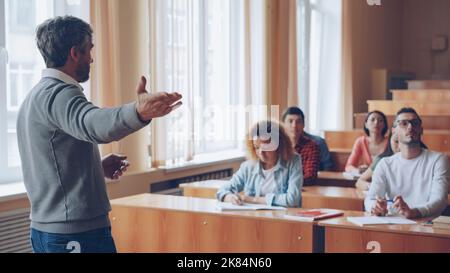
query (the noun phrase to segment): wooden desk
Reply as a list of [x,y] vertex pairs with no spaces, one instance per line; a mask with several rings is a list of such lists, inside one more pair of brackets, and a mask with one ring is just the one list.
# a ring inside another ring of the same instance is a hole
[[[354,188],[336,187],[309,186],[307,187],[303,187],[302,196],[302,208],[308,209],[325,208],[344,210],[364,211],[364,200],[365,196],[363,192]],[[216,199],[216,193],[227,181],[215,180],[209,180],[211,181],[206,181],[183,184],[179,186],[183,189],[183,195],[190,197]]]
[[349,157],[352,151],[352,149],[345,149],[333,148],[329,150],[334,164],[333,172],[343,172],[345,171],[345,167]]
[[[423,123],[422,123],[424,130],[450,130],[450,115],[438,115],[434,116],[428,115],[426,116],[421,116]],[[366,117],[368,113],[355,113],[354,116],[354,128],[362,131],[364,127]],[[396,115],[387,115],[388,124],[393,124]]]
[[315,185],[320,186],[328,186],[341,187],[345,187],[354,188],[357,181],[357,179],[353,178],[348,178],[344,176],[342,172],[334,172],[322,171],[318,173],[318,177],[316,181]]
[[354,188],[331,187],[313,186],[308,187],[304,187],[302,193],[302,208],[308,208],[312,209],[319,208],[326,208],[342,210],[360,211],[364,211],[364,200],[365,196],[364,192]]
[[[337,131],[325,131],[325,138],[327,143],[331,150],[336,149],[349,149],[350,153],[355,143],[356,139],[364,135],[364,131],[357,129],[359,130]],[[422,140],[428,147],[431,150],[437,151],[445,153],[450,151],[450,130],[425,130],[423,135]]]
[[[368,253],[374,251],[378,251],[384,253],[406,253],[423,252],[450,253],[450,231],[446,230],[440,230],[419,224],[415,225],[376,225],[360,227],[347,221],[346,217],[351,216],[364,216],[364,212],[346,212],[345,217],[330,219],[319,222],[318,225],[324,227],[325,237],[325,252],[330,253]],[[420,223],[430,219],[420,219]]]
[[368,100],[368,111],[371,112],[377,109],[387,115],[395,115],[401,108],[408,107],[414,108],[418,113],[420,115],[450,115],[450,109],[448,106],[448,102],[438,102],[430,101],[432,102],[410,101],[398,101],[376,100]]
[[450,102],[450,89],[418,89],[414,90],[391,90],[393,97],[393,101],[422,101],[427,102],[431,101],[442,102]]
[[450,81],[448,80],[413,80],[411,81],[407,81],[408,85],[408,89],[450,89]]
[[189,197],[216,199],[216,194],[219,189],[225,184],[229,181],[219,180],[206,180],[208,181],[204,181],[189,183],[180,184],[179,186],[183,191],[183,195]]
[[[216,200],[186,197],[161,195],[144,194],[110,201],[113,209],[110,215],[112,225],[112,232],[119,252],[199,253],[222,252],[244,253],[283,252],[297,253],[304,252],[323,251],[323,235],[315,222],[303,222],[284,218],[285,211],[240,211],[218,212],[215,208]],[[289,209],[291,213],[302,209]]]

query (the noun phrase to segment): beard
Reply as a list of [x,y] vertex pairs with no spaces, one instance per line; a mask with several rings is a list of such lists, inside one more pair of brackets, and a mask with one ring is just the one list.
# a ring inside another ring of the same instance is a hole
[[87,82],[89,80],[90,76],[90,64],[86,64],[86,65],[81,66],[77,69],[76,73],[78,81],[81,83]]
[[398,141],[401,143],[407,146],[413,146],[420,145],[421,141],[420,137],[408,137],[406,138]]

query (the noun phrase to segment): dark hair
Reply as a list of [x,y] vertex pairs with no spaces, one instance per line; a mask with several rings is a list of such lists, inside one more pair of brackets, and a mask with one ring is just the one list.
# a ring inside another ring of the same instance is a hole
[[385,151],[378,156],[380,158],[389,157],[395,154],[394,153],[391,143],[392,133],[393,132],[390,132],[388,140],[388,144]]
[[396,117],[394,123],[394,127],[398,126],[397,125],[396,123],[399,115],[406,113],[411,113],[415,115],[416,115],[417,119],[422,123],[422,121],[420,117],[416,111],[415,109],[407,107],[401,109],[397,112]]
[[36,38],[37,46],[48,68],[55,68],[62,67],[66,64],[68,56],[72,47],[74,47],[78,50],[82,51],[85,44],[92,40],[93,31],[89,24],[78,18],[70,16],[66,16],[62,17],[57,17],[47,20],[37,27]]
[[304,123],[305,121],[305,117],[303,112],[300,108],[296,107],[290,107],[283,113],[282,118],[282,120],[284,123],[287,116],[288,115],[294,115],[301,116],[301,117]]
[[[390,132],[388,140],[389,140],[386,150],[381,154],[378,157],[380,158],[389,157],[395,154],[394,153],[394,152],[390,141],[392,137],[392,132]],[[421,140],[420,142],[420,147],[424,149],[428,150],[427,144],[426,146]]]
[[[382,136],[385,136],[388,130],[388,122],[386,117],[384,113],[380,111],[376,110],[375,111],[369,112],[366,117],[365,122],[366,124],[369,118],[372,114],[379,114],[382,118],[384,122],[384,126],[382,132]],[[369,131],[364,124],[364,131],[367,136],[370,136],[370,132]]]

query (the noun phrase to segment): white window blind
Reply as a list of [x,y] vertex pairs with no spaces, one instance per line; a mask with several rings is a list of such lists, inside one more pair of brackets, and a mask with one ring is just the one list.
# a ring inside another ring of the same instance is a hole
[[243,90],[244,82],[243,61],[243,1],[235,0],[228,1],[218,0],[153,0],[150,9],[152,46],[152,78],[155,82],[153,86],[157,91],[177,91],[183,94],[184,106],[167,117],[157,121],[156,130],[152,133],[157,139],[156,152],[158,165],[171,166],[183,164],[192,160],[196,155],[240,148],[245,133],[243,120],[245,116],[244,109],[245,94]]
[[342,0],[297,0],[298,7],[297,11],[298,17],[297,28],[298,34],[299,56],[299,89],[300,107],[304,110],[306,117],[307,128],[315,131],[337,129],[340,119],[338,112],[341,88],[341,64],[342,52],[341,48],[342,40]]

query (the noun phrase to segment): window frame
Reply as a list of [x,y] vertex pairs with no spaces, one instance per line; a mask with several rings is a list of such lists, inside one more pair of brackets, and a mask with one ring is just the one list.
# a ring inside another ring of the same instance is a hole
[[[310,105],[311,95],[310,96],[311,88],[310,78],[311,72],[311,33],[313,5],[311,4],[310,0],[297,0],[297,10],[299,15],[302,15],[300,11],[304,11],[304,16],[297,16],[297,26],[301,26],[300,29],[302,35],[297,35],[297,44],[299,45],[298,64],[299,62],[298,76],[300,84],[299,89],[299,96],[300,108],[309,116],[311,109]],[[305,122],[305,129],[308,130],[311,126],[311,122],[309,118]]]
[[8,53],[6,47],[6,5],[5,0],[0,0],[0,14],[2,15],[0,21],[0,122],[0,184],[5,183],[13,182],[21,178],[20,167],[8,167],[8,129],[7,122],[8,118],[7,75]]
[[[157,160],[151,160],[159,167],[165,166],[170,167],[186,164],[200,155],[206,155],[223,151],[228,151],[241,149],[240,139],[238,133],[243,130],[234,129],[231,135],[224,135],[227,139],[221,143],[217,144],[205,143],[203,135],[198,139],[189,140],[189,145],[193,148],[186,150],[188,155],[177,155],[174,159],[168,149],[169,141],[166,128],[169,126],[169,119],[159,121],[157,126],[153,126],[150,134],[155,138],[151,140],[154,150],[152,154]],[[206,102],[208,91],[214,92],[214,90],[208,90],[208,81],[207,68],[205,64],[208,59],[207,45],[208,39],[208,29],[207,25],[208,15],[208,2],[205,0],[198,0],[196,9],[193,13],[199,13],[197,17],[199,25],[195,30],[198,46],[192,49],[198,57],[192,62],[195,67],[194,71],[198,71],[198,88],[189,95],[194,97],[199,96],[203,98],[201,109],[208,105]],[[242,39],[240,31],[235,31],[239,26],[242,13],[239,9],[242,4],[234,0],[228,2],[230,10],[230,19],[226,27],[230,29],[230,35],[232,38],[225,42],[230,45],[229,52],[231,60],[228,67],[230,84],[227,93],[231,106],[242,106],[237,103],[242,102],[240,91],[241,84],[235,81],[241,79],[239,74],[241,61],[239,57]],[[166,3],[159,7],[161,16],[150,23],[160,27],[163,25],[167,32],[167,28],[174,25],[166,16],[172,11]],[[165,47],[155,46],[159,51],[162,56],[170,55],[166,50],[174,49],[170,42],[169,34],[161,33],[158,37],[164,41]],[[203,132],[203,119],[196,112],[192,118],[197,127],[193,129],[194,134],[199,131]],[[154,79],[158,82],[167,82],[167,76],[157,73],[158,77]],[[237,126],[240,125],[238,118],[232,117],[229,121]],[[156,22],[162,19],[169,21]],[[227,111],[230,109],[226,108],[221,111]],[[234,14],[233,10],[239,11]],[[152,44],[149,49],[152,51]],[[174,74],[174,70],[169,72]],[[152,31],[152,25],[149,30]],[[168,16],[173,20],[172,16]],[[239,22],[235,21],[239,18]],[[199,122],[201,127],[198,127]]]
[[[7,14],[7,0],[0,0],[0,184],[14,183],[22,181],[22,167],[20,161],[18,166],[8,167],[9,148],[8,137],[9,134],[16,134],[15,119],[20,107],[23,98],[26,94],[17,93],[18,105],[10,107],[11,96],[8,93],[9,75],[13,69],[9,68],[9,64],[7,46],[7,33],[8,29]],[[70,5],[66,1],[52,0],[45,0],[48,8],[45,13],[42,13],[42,8],[36,0],[34,12],[44,17],[65,14],[75,14],[84,20],[90,21],[90,0],[81,0],[80,5],[72,10]],[[20,66],[13,70],[25,72],[22,76],[25,76],[30,73],[29,69]],[[88,98],[90,95],[89,81],[83,85],[85,90],[84,93]],[[8,130],[8,119],[14,121],[14,127]],[[36,24],[43,19],[36,15]],[[18,29],[12,33],[22,33],[22,29]],[[33,73],[36,77],[40,78],[40,75]],[[22,84],[24,80],[19,83]],[[41,58],[41,56],[35,56]]]
[[[229,19],[230,38],[228,41],[230,57],[229,68],[229,78],[230,82],[229,87],[228,94],[231,105],[228,106],[236,106],[239,102],[239,94],[233,94],[231,90],[236,90],[237,93],[239,89],[232,88],[237,84],[239,63],[237,58],[241,38],[238,30],[239,24],[235,23],[238,21],[240,15],[238,11],[239,6],[235,0],[228,1],[230,18]],[[200,0],[200,8],[203,12],[200,14],[202,22],[199,35],[202,39],[200,45],[200,52],[204,52],[200,56],[201,60],[200,63],[204,63],[207,59],[208,55],[208,49],[206,48],[206,44],[209,39],[208,35],[209,31],[208,26],[208,1],[204,0]],[[239,145],[238,143],[231,144],[230,141],[235,141],[239,139],[239,136],[235,134],[240,130],[235,130],[234,139],[228,140],[224,140],[224,142],[220,143],[215,142],[214,144],[203,141],[201,142],[200,151],[193,154],[195,155],[215,153],[222,151],[233,150],[238,149]],[[200,79],[202,83],[201,86],[200,94],[204,99],[211,90],[207,90],[208,74],[207,76],[206,66],[200,65]],[[232,121],[234,125],[238,125],[238,121],[233,118]],[[205,102],[202,108],[207,106]],[[229,109],[221,109],[226,111]]]

